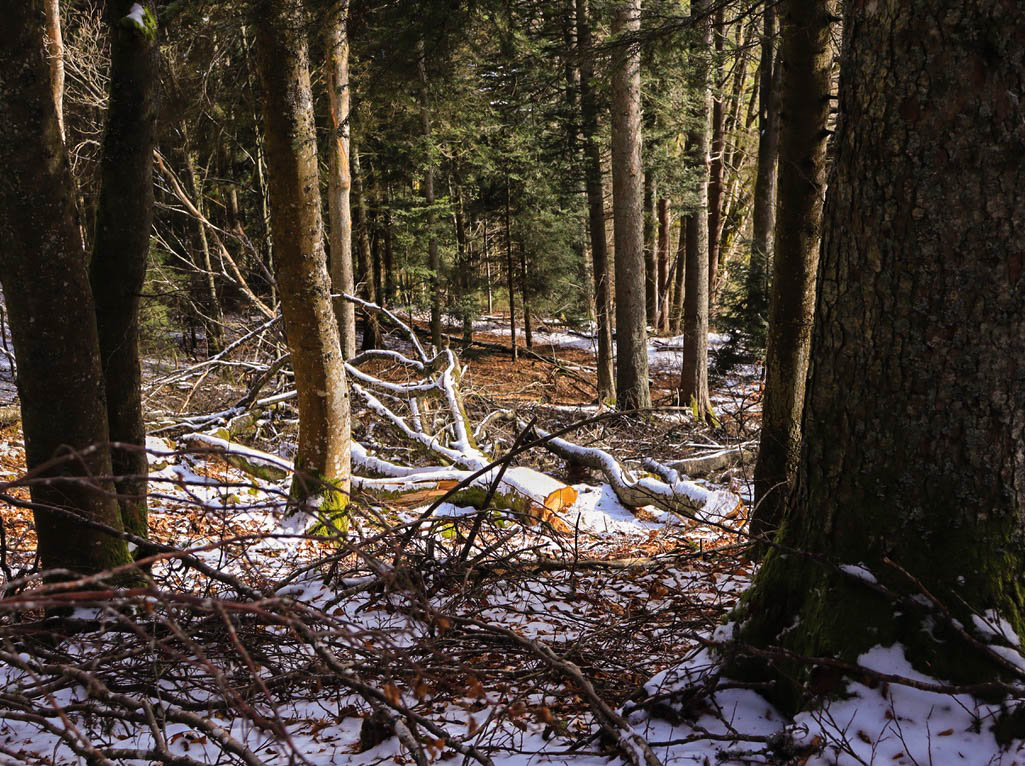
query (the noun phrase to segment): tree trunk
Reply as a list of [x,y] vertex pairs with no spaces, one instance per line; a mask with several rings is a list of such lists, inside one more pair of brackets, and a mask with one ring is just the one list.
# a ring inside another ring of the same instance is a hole
[[776,199],[776,168],[779,145],[779,85],[782,68],[775,52],[776,22],[776,9],[774,4],[768,3],[764,12],[759,69],[759,138],[752,218],[752,246],[746,287],[748,320],[758,328],[768,321],[769,285],[769,268],[771,261]]
[[698,98],[693,127],[687,139],[687,155],[690,165],[698,171],[696,211],[688,220],[686,239],[686,266],[683,332],[684,336],[684,349],[679,396],[680,404],[691,408],[696,419],[703,420],[714,418],[708,390],[707,340],[709,317],[709,231],[708,227],[709,149],[709,123],[712,101],[709,85],[709,55],[711,47],[711,22],[705,17],[709,0],[693,0],[691,14],[695,21],[695,39],[691,49],[691,91],[704,96]]
[[460,292],[460,314],[462,326],[462,336],[465,343],[472,343],[474,311],[471,305],[473,285],[472,270],[469,255],[469,246],[465,222],[462,184],[461,179],[457,176],[455,186],[454,220],[457,244],[458,280]]
[[780,140],[779,199],[767,349],[763,416],[759,455],[754,474],[756,509],[751,521],[752,535],[773,534],[782,520],[788,486],[794,475],[799,454],[801,424],[815,297],[815,287],[826,176],[827,127],[832,63],[829,12],[825,0],[802,0],[786,7],[783,28],[783,62],[785,69],[782,98],[783,121]]
[[[427,158],[424,174],[424,196],[427,209],[426,222],[428,239],[429,267],[431,271],[431,309],[430,322],[432,343],[437,351],[442,348],[441,309],[441,261],[435,229],[435,214],[433,209],[435,202],[435,170],[433,156]],[[424,139],[430,151],[432,138],[430,118],[429,85],[427,74],[425,47],[422,38],[418,43],[418,70],[420,82],[420,111],[421,127]]]
[[[350,159],[350,106],[348,20],[348,0],[338,3],[326,22],[327,82],[332,131],[329,141],[328,203],[330,226],[330,273],[333,292],[353,295],[355,291],[352,251],[352,225],[350,200],[351,184]],[[356,352],[355,304],[338,297],[334,302],[334,310],[338,324],[343,356],[347,359],[354,357]]]
[[493,296],[492,275],[489,248],[489,235],[487,218],[485,217],[482,222],[483,232],[483,255],[487,284],[487,310],[489,315],[493,313]]
[[[998,665],[969,644],[941,613],[904,601],[897,608],[862,581],[819,563],[819,558],[863,567],[885,588],[933,596],[980,642],[994,640],[977,626],[980,614],[992,625],[1004,618],[1017,636],[1025,635],[1023,535],[1025,412],[1025,287],[1022,283],[1025,241],[1014,233],[1025,218],[1025,166],[1020,161],[1025,105],[1010,93],[1020,92],[1025,64],[1025,37],[1017,4],[990,1],[890,0],[871,6],[847,5],[836,149],[827,199],[800,461],[780,539],[785,545],[811,551],[814,559],[771,552],[756,577],[740,639],[764,646],[777,638],[799,654],[854,658],[872,646],[900,642],[913,665],[940,680],[977,683],[998,676]],[[821,2],[791,2],[788,18],[818,32],[806,41],[827,48],[828,6]],[[792,709],[798,704],[807,669],[781,668],[781,701]],[[781,170],[787,166],[787,126],[781,142]],[[787,54],[787,79],[797,75]],[[781,203],[789,192],[780,175]],[[919,581],[912,584],[890,561]]]
[[520,278],[521,294],[523,309],[523,322],[525,342],[527,348],[532,350],[533,344],[528,281],[528,260],[525,246],[521,239],[519,242],[520,262],[521,269]]
[[674,300],[672,308],[672,313],[670,331],[675,335],[681,334],[683,329],[683,310],[685,299],[686,253],[687,232],[693,221],[693,215],[681,217],[679,223],[679,235],[676,258],[676,269],[674,281]]
[[719,232],[722,212],[724,173],[725,127],[722,91],[725,84],[725,70],[723,57],[725,36],[725,5],[720,3],[715,12],[713,27],[713,65],[711,69],[715,74],[712,87],[711,132],[711,149],[708,188],[708,261],[709,303],[713,300],[718,271],[720,252]]
[[589,0],[576,0],[577,46],[580,63],[580,93],[581,129],[585,155],[585,177],[588,206],[588,219],[595,290],[597,337],[597,375],[598,397],[600,402],[611,402],[614,396],[614,376],[611,322],[609,259],[605,224],[604,197],[600,148],[598,142],[598,113],[592,83],[594,73]]
[[[351,149],[352,201],[356,211],[356,227],[355,234],[357,258],[360,276],[357,292],[364,299],[372,303],[377,303],[377,293],[373,259],[370,240],[370,227],[360,155],[355,142],[351,141],[350,145]],[[362,343],[362,350],[381,348],[381,335],[379,319],[376,312],[364,312],[364,329]]]
[[[197,270],[201,272],[201,288],[206,297],[200,300],[200,305],[204,305],[207,316],[203,318],[207,334],[208,356],[218,352],[222,346],[221,331],[223,324],[223,315],[218,297],[208,237],[206,233],[207,224],[203,185],[200,176],[194,151],[186,148],[186,164],[196,208],[200,215],[194,217],[202,260],[202,264],[196,264],[193,257],[193,263]],[[182,135],[187,139],[188,134],[183,125]]]
[[655,184],[653,174],[649,172],[644,172],[644,243],[646,320],[647,324],[655,327],[658,320],[659,296],[658,290],[657,235],[657,221]]
[[94,304],[76,211],[72,179],[53,100],[45,43],[45,2],[39,1],[10,4],[0,29],[0,98],[4,111],[4,128],[0,133],[0,239],[0,274],[16,356],[27,469],[34,470],[62,455],[67,457],[38,476],[58,478],[48,482],[32,482],[30,498],[40,506],[34,511],[39,554],[43,569],[62,568],[89,574],[132,561],[124,541],[74,521],[74,515],[122,531],[123,525],[112,482],[88,477],[112,474],[105,390]]
[[509,178],[506,183],[505,218],[505,227],[507,274],[511,338],[511,355],[514,363],[518,358],[518,350],[516,342],[515,288],[514,263],[512,253],[511,235],[510,200],[511,194]]
[[275,268],[298,395],[300,429],[292,496],[299,501],[320,498],[319,507],[326,510],[345,507],[349,487],[350,441],[349,400],[337,324],[330,295],[330,283],[323,241],[316,144],[304,16],[299,0],[261,0],[257,36],[257,59],[262,83],[264,124],[272,225],[276,237]]
[[47,57],[50,63],[50,78],[52,97],[54,102],[59,130],[63,141],[65,132],[63,112],[63,103],[65,72],[64,67],[64,50],[60,17],[59,0],[45,0]]
[[391,195],[390,186],[386,183],[384,191],[384,290],[380,296],[381,306],[390,306],[395,300],[394,252],[394,241],[395,235],[391,207]]
[[[612,173],[616,282],[617,406],[621,409],[646,408],[651,406],[648,375],[645,292],[641,287],[645,279],[644,245],[643,174],[641,156],[640,52],[638,41],[628,38],[626,43],[621,42],[614,57],[612,81]],[[615,8],[614,32],[631,36],[640,32],[641,0],[625,0]]]
[[657,330],[661,332],[667,332],[669,328],[669,319],[670,297],[669,269],[670,203],[668,199],[662,197],[658,202],[658,228],[657,261],[659,308],[657,316]]
[[146,502],[148,463],[145,451],[145,426],[142,412],[138,309],[148,256],[154,205],[152,167],[158,105],[159,54],[154,4],[145,4],[141,23],[129,15],[135,4],[127,0],[111,0],[105,9],[111,38],[110,98],[104,142],[90,272],[106,394],[109,436],[111,441],[131,446],[112,449],[112,464],[125,529],[142,538],[147,536],[147,506]]

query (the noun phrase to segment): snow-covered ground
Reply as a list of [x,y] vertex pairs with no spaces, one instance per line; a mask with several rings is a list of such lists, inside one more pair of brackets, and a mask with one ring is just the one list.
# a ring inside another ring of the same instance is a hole
[[[754,690],[719,678],[714,643],[729,641],[732,626],[722,624],[755,571],[732,552],[743,538],[726,529],[649,507],[628,509],[604,481],[574,484],[575,501],[557,512],[569,534],[501,512],[459,506],[432,489],[360,500],[348,531],[331,537],[309,534],[310,523],[285,514],[289,481],[254,479],[208,453],[188,452],[172,441],[151,438],[151,524],[154,539],[184,550],[188,557],[168,556],[153,564],[154,587],[130,597],[104,593],[75,601],[79,632],[57,637],[39,620],[45,599],[23,602],[17,588],[0,600],[0,619],[24,628],[0,639],[0,765],[101,763],[296,764],[490,763],[503,766],[586,766],[638,764],[647,754],[661,764],[768,764],[1025,765],[1025,742],[998,745],[992,726],[1001,708],[966,695],[941,692],[942,679],[931,679],[912,669],[900,646],[876,647],[858,659],[864,669],[910,682],[850,682],[845,695],[789,720]],[[7,510],[19,535],[8,539],[2,584],[30,562],[31,527],[26,511]],[[683,338],[660,338],[648,345],[653,369],[678,370]],[[591,349],[593,341],[570,332],[535,332],[540,347]],[[22,446],[13,436],[0,445],[1,479],[14,480]],[[722,407],[746,396],[753,370],[727,381]],[[288,461],[246,448],[241,456],[289,469]],[[621,725],[606,719],[599,702],[622,714]],[[592,686],[598,702],[588,696],[574,670]],[[657,416],[675,422],[686,414],[669,410]],[[197,446],[237,448],[208,438]],[[482,324],[478,329],[502,335],[502,326]],[[369,726],[375,713],[393,721]],[[848,575],[872,577],[853,564]],[[1001,626],[982,622],[979,634]]]

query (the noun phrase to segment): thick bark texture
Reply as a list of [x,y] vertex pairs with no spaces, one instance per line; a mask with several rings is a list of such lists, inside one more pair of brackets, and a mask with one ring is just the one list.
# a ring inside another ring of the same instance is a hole
[[765,8],[760,50],[758,93],[759,107],[758,117],[759,137],[752,215],[752,238],[749,268],[746,282],[747,298],[747,315],[752,323],[763,323],[768,321],[769,279],[775,218],[777,167],[779,143],[779,84],[782,67],[776,53],[776,6],[769,2]]
[[[332,132],[329,139],[328,205],[330,226],[330,273],[333,292],[355,295],[352,250],[352,225],[350,200],[351,176],[349,164],[350,129],[349,47],[347,30],[348,14],[348,0],[339,3],[326,23],[327,77]],[[339,327],[342,352],[345,359],[351,359],[356,353],[355,305],[339,297],[334,300],[334,309]]]
[[695,36],[691,51],[691,87],[696,96],[696,108],[692,117],[693,125],[687,139],[687,163],[698,170],[695,213],[688,218],[686,230],[686,268],[683,318],[684,350],[679,394],[680,404],[691,408],[696,419],[704,420],[713,416],[708,387],[708,369],[707,340],[709,324],[709,256],[708,200],[710,149],[709,124],[712,102],[709,80],[709,57],[711,46],[711,23],[706,16],[707,0],[693,0],[691,14],[695,20]]
[[[349,399],[336,319],[330,295],[330,284],[323,241],[316,144],[304,13],[299,0],[264,0],[259,5],[257,36],[257,58],[263,90],[263,109],[271,220],[275,237],[275,269],[298,395],[300,430],[292,495],[297,499],[324,498],[324,509],[344,505],[349,487],[350,451]],[[331,485],[342,492],[328,491]]]
[[105,9],[111,38],[110,98],[101,164],[101,179],[90,272],[106,393],[110,441],[131,446],[112,448],[112,459],[124,527],[141,538],[147,536],[147,462],[141,395],[138,306],[145,274],[153,214],[152,164],[158,106],[158,79],[159,57],[154,3],[145,3],[141,23],[129,15],[135,4],[130,0],[111,0]]
[[[640,53],[637,42],[628,39],[617,48],[613,66],[612,87],[612,152],[613,206],[616,280],[617,406],[621,409],[646,408],[651,404],[648,373],[645,291],[643,181],[641,150]],[[615,8],[614,30],[619,34],[634,35],[640,30],[641,0],[626,0]]]
[[31,484],[31,501],[40,505],[35,511],[38,551],[44,569],[61,568],[88,573],[131,562],[125,542],[74,521],[66,512],[122,531],[123,525],[112,482],[89,478],[112,475],[107,410],[94,306],[74,200],[73,185],[54,104],[44,40],[46,17],[43,0],[11,4],[0,27],[0,101],[3,105],[3,129],[0,134],[0,272],[17,361],[27,468],[32,470],[63,457],[39,476],[57,477],[52,482]]
[[801,419],[815,299],[815,285],[826,178],[827,125],[831,82],[831,3],[827,0],[794,0],[784,7],[783,30],[783,56],[784,78],[780,147],[779,192],[766,362],[766,375],[759,457],[755,471],[755,510],[750,527],[753,535],[771,534],[781,522],[788,488],[796,471],[800,442]]
[[576,0],[577,43],[580,62],[580,90],[581,130],[584,147],[585,177],[588,206],[588,218],[594,279],[597,333],[597,381],[599,402],[612,402],[615,390],[611,319],[609,260],[605,223],[601,154],[598,142],[598,112],[592,83],[594,75],[589,0]]
[[[1020,636],[1025,634],[1025,452],[1025,286],[1022,281],[1025,243],[1017,231],[1025,217],[1025,101],[1014,96],[1025,92],[1025,25],[1018,4],[1001,0],[885,0],[869,4],[847,4],[835,157],[826,207],[800,462],[779,541],[841,564],[856,564],[872,572],[879,585],[919,595],[919,588],[887,562],[895,562],[949,609],[968,633],[988,642],[969,613],[1003,617]],[[940,679],[979,682],[997,675],[997,665],[968,643],[939,612],[907,602],[896,608],[862,580],[781,549],[770,552],[748,597],[739,638],[762,646],[777,642],[804,655],[854,657],[871,646],[901,641],[913,663]],[[783,700],[798,705],[808,670],[790,667],[779,674]],[[827,7],[797,2],[789,11],[819,29]]]

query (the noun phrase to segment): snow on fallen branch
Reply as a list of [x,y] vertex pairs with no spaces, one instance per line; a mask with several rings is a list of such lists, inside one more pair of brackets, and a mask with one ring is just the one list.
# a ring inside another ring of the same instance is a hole
[[689,518],[718,524],[737,517],[743,508],[741,498],[727,490],[713,490],[681,478],[678,472],[649,458],[644,461],[645,467],[657,474],[659,478],[648,476],[638,477],[626,469],[609,453],[597,448],[585,448],[560,438],[552,437],[540,429],[535,429],[539,436],[546,439],[545,446],[553,453],[564,459],[602,473],[621,502],[628,507],[641,507],[649,505]]

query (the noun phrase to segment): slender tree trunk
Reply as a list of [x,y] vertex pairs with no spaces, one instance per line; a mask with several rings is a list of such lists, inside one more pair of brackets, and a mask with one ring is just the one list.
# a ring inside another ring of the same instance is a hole
[[693,223],[693,215],[681,217],[679,223],[679,237],[677,246],[675,279],[674,284],[674,303],[672,309],[671,326],[670,330],[675,336],[683,332],[683,311],[685,300],[686,254],[687,231]]
[[[333,11],[326,21],[325,32],[327,82],[332,133],[329,138],[328,204],[330,227],[330,254],[329,265],[333,292],[353,295],[355,291],[352,250],[350,146],[350,108],[348,18],[348,0],[343,0],[333,6]],[[355,304],[338,297],[333,303],[340,334],[343,356],[348,359],[356,355]]]
[[669,281],[670,213],[670,204],[668,199],[662,197],[658,202],[658,231],[657,250],[658,300],[659,310],[656,317],[656,326],[658,331],[667,332],[669,328],[670,285]]
[[463,195],[461,179],[457,177],[455,187],[455,204],[454,217],[457,246],[457,260],[459,265],[460,311],[463,341],[470,343],[473,337],[473,331],[474,307],[470,306],[473,299],[473,273],[469,253],[469,246],[465,222],[463,204]]
[[692,91],[704,97],[699,97],[692,130],[687,141],[689,164],[698,171],[696,212],[688,220],[686,239],[686,289],[683,326],[684,350],[679,393],[680,404],[692,408],[696,420],[714,419],[708,388],[707,342],[709,318],[709,233],[708,229],[709,143],[709,121],[712,104],[708,58],[711,48],[711,22],[703,17],[708,7],[708,0],[692,0],[691,13],[695,23],[695,39],[691,51]]
[[261,0],[258,5],[257,61],[262,83],[264,124],[272,223],[277,241],[274,263],[298,395],[300,429],[292,496],[300,501],[318,497],[321,510],[339,509],[347,504],[350,470],[350,428],[348,391],[337,323],[330,294],[330,283],[323,241],[316,144],[306,36],[306,18],[299,0]]
[[391,196],[390,185],[386,184],[384,190],[384,291],[380,297],[383,306],[390,306],[395,300],[394,252],[394,226],[391,208]]
[[[617,406],[622,409],[647,408],[651,404],[648,375],[645,292],[641,287],[645,280],[644,244],[643,173],[641,157],[640,50],[635,40],[618,48],[613,65],[612,86],[612,155],[613,201],[616,272]],[[641,0],[626,0],[615,7],[614,32],[628,35],[640,32]]]
[[489,249],[489,236],[487,218],[483,218],[483,258],[485,265],[487,285],[487,306],[488,314],[490,315],[494,312],[493,303],[493,293],[491,263]]
[[772,534],[782,521],[788,487],[796,471],[801,439],[801,422],[815,300],[815,287],[826,180],[827,127],[832,64],[830,8],[825,0],[793,0],[785,10],[783,33],[784,78],[780,145],[779,189],[773,281],[766,362],[766,374],[759,456],[754,473],[756,509],[751,521],[752,535]]
[[34,512],[39,555],[43,569],[61,568],[89,574],[132,561],[124,541],[76,521],[76,517],[123,531],[122,517],[111,481],[90,478],[112,475],[105,388],[95,310],[77,215],[73,184],[55,108],[46,53],[44,1],[11,3],[0,26],[0,93],[4,127],[0,134],[0,274],[16,356],[27,468],[32,472],[60,455],[67,458],[42,471],[30,487],[31,500],[39,506]]
[[528,282],[528,261],[526,249],[523,242],[519,240],[520,265],[521,269],[520,276],[521,295],[523,308],[523,323],[526,348],[533,349],[532,326],[532,321],[530,307],[530,294]]
[[653,174],[645,171],[644,178],[644,245],[645,279],[646,319],[648,324],[654,327],[657,323],[659,303],[658,284],[657,241],[657,221],[655,185]]
[[[370,240],[370,225],[367,207],[365,179],[362,172],[360,154],[354,141],[350,141],[352,186],[351,198],[356,211],[356,227],[355,234],[357,257],[360,276],[357,292],[366,300],[372,303],[377,303],[377,293],[372,250]],[[380,323],[376,312],[364,312],[364,328],[362,346],[364,350],[376,349],[381,347]]]
[[605,224],[604,197],[600,148],[598,142],[598,111],[592,84],[594,73],[589,0],[576,0],[577,46],[580,63],[580,92],[581,128],[584,150],[586,192],[588,201],[588,217],[595,288],[597,339],[597,374],[598,396],[600,403],[613,401],[615,387],[611,319],[609,258]]
[[[1025,51],[1019,6],[987,0],[887,0],[871,7],[847,4],[836,144],[824,216],[821,262],[799,465],[780,539],[788,548],[770,553],[757,576],[738,645],[780,643],[799,654],[854,659],[872,647],[898,644],[916,669],[953,684],[983,682],[1009,674],[976,646],[982,641],[1007,657],[1025,631],[1025,606],[1020,589],[1025,571],[1024,537],[1025,349],[1024,240],[1013,234],[1025,218],[1025,165],[1019,159],[1025,103],[1008,95],[1010,82],[1020,92]],[[809,130],[788,111],[797,78],[824,81],[830,8],[822,1],[789,3],[784,20],[784,124],[780,150],[780,227],[786,228],[783,206],[790,192],[785,177],[790,131]],[[798,708],[811,666],[779,667],[777,694],[788,709]],[[873,574],[872,587],[824,562],[854,565]],[[944,606],[944,611],[914,605],[924,593]],[[910,595],[897,603],[878,594],[882,588]],[[795,48],[809,52],[799,75]],[[790,555],[789,547],[812,552],[808,557]],[[833,692],[819,681],[815,694]]]
[[[262,240],[262,255],[266,273],[272,275],[274,268],[272,227],[270,217],[269,193],[266,176],[266,161],[264,151],[264,139],[262,131],[257,129],[255,139],[256,151],[254,164],[260,201]],[[258,103],[260,98],[259,88],[254,78],[252,63],[255,59],[254,52],[248,38],[247,26],[243,24],[240,29],[243,48],[246,54],[246,81],[252,96],[252,103]],[[277,285],[273,279],[268,279],[271,292],[270,306],[277,302]],[[260,122],[259,116],[254,109],[253,118],[254,125]]]
[[515,281],[511,237],[510,199],[511,193],[509,180],[507,178],[506,183],[505,218],[505,231],[508,291],[511,337],[511,352],[513,363],[518,360],[518,350],[516,342],[515,289],[514,285]]
[[[436,349],[440,349],[442,344],[441,315],[441,261],[435,229],[435,214],[433,208],[435,201],[435,170],[433,157],[428,157],[424,173],[424,193],[427,209],[426,222],[428,238],[429,265],[431,272],[431,314],[430,319],[432,343]],[[426,67],[426,57],[424,43],[421,39],[418,43],[418,70],[420,82],[420,110],[421,128],[426,143],[430,148],[432,139],[430,117],[429,84]]]
[[159,60],[155,8],[151,1],[144,6],[141,24],[128,16],[135,4],[126,0],[109,0],[106,11],[111,38],[110,98],[100,171],[101,177],[90,271],[105,384],[110,440],[130,446],[112,448],[112,459],[124,528],[141,537],[147,536],[147,485],[148,461],[145,452],[145,428],[142,411],[138,313],[139,297],[145,276],[153,214],[152,164],[158,108],[158,78]]
[[63,103],[65,72],[64,65],[64,49],[60,17],[59,0],[45,0],[47,57],[50,63],[50,78],[51,88],[60,134],[63,141],[65,134],[63,111]]
[[720,256],[720,244],[719,235],[723,201],[725,133],[724,109],[722,91],[725,84],[725,69],[723,56],[725,37],[725,5],[720,3],[715,11],[713,27],[713,65],[711,69],[715,74],[712,85],[711,134],[711,149],[708,188],[708,257],[709,304],[714,298],[714,291],[717,279]]
[[[202,271],[202,289],[205,293],[205,299],[200,301],[200,305],[205,305],[206,316],[203,323],[206,327],[208,344],[208,354],[212,355],[221,349],[222,344],[221,337],[221,329],[223,325],[223,315],[218,297],[209,243],[206,231],[207,223],[203,220],[206,216],[203,185],[200,176],[194,151],[186,149],[186,163],[196,208],[200,215],[194,218],[200,243],[200,252],[203,262],[196,267]],[[183,129],[183,137],[189,135]]]
[[747,313],[751,321],[760,325],[768,321],[769,287],[769,267],[771,263],[776,201],[776,168],[779,146],[779,82],[782,68],[775,53],[776,21],[776,9],[774,4],[768,3],[764,12],[759,69],[759,111],[758,116],[759,138],[752,218],[753,229],[750,262],[746,287],[748,296]]

